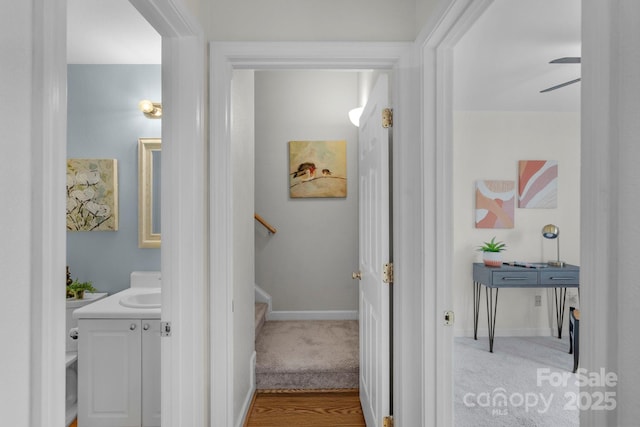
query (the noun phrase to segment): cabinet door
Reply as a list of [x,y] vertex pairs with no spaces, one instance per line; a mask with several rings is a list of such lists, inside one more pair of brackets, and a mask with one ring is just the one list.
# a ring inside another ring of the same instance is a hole
[[78,367],[78,425],[85,427],[126,427],[139,426],[141,417],[141,359],[140,320],[110,319],[79,319]]
[[160,320],[155,319],[153,320],[142,320],[142,427],[160,427],[161,423],[161,364]]

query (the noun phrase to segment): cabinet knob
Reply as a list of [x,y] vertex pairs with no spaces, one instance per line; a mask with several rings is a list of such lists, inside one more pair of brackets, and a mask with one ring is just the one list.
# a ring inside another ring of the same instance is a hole
[[352,279],[355,280],[362,280],[362,275],[360,271],[356,272],[353,272],[352,275]]
[[145,324],[144,323],[143,328],[145,331],[149,330],[150,326],[149,324]]
[[130,326],[130,330],[132,331],[136,329],[136,324],[132,323]]

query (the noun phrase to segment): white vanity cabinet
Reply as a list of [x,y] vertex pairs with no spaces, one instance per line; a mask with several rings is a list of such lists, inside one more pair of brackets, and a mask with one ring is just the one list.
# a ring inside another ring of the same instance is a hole
[[160,319],[129,319],[113,318],[109,319],[81,318],[78,323],[79,332],[78,349],[78,427],[145,427],[160,426]]

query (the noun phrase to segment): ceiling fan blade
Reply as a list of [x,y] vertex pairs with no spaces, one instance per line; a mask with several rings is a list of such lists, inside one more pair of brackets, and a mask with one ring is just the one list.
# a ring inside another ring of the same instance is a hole
[[560,58],[550,61],[550,64],[577,64],[581,63],[581,57],[562,57],[564,58]]
[[580,78],[578,78],[573,80],[557,85],[556,85],[540,91],[540,93],[544,93],[552,91],[578,82],[582,79]]

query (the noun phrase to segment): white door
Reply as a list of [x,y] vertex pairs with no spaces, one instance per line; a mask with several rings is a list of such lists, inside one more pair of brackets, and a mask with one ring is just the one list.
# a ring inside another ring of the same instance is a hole
[[360,367],[360,399],[367,426],[372,427],[381,427],[384,417],[390,415],[390,354],[389,341],[390,333],[389,304],[390,288],[388,284],[383,283],[383,265],[389,262],[390,231],[389,226],[389,130],[382,126],[382,110],[388,107],[388,81],[386,75],[381,75],[376,82],[360,120],[359,135],[359,251],[361,279],[359,283]]

